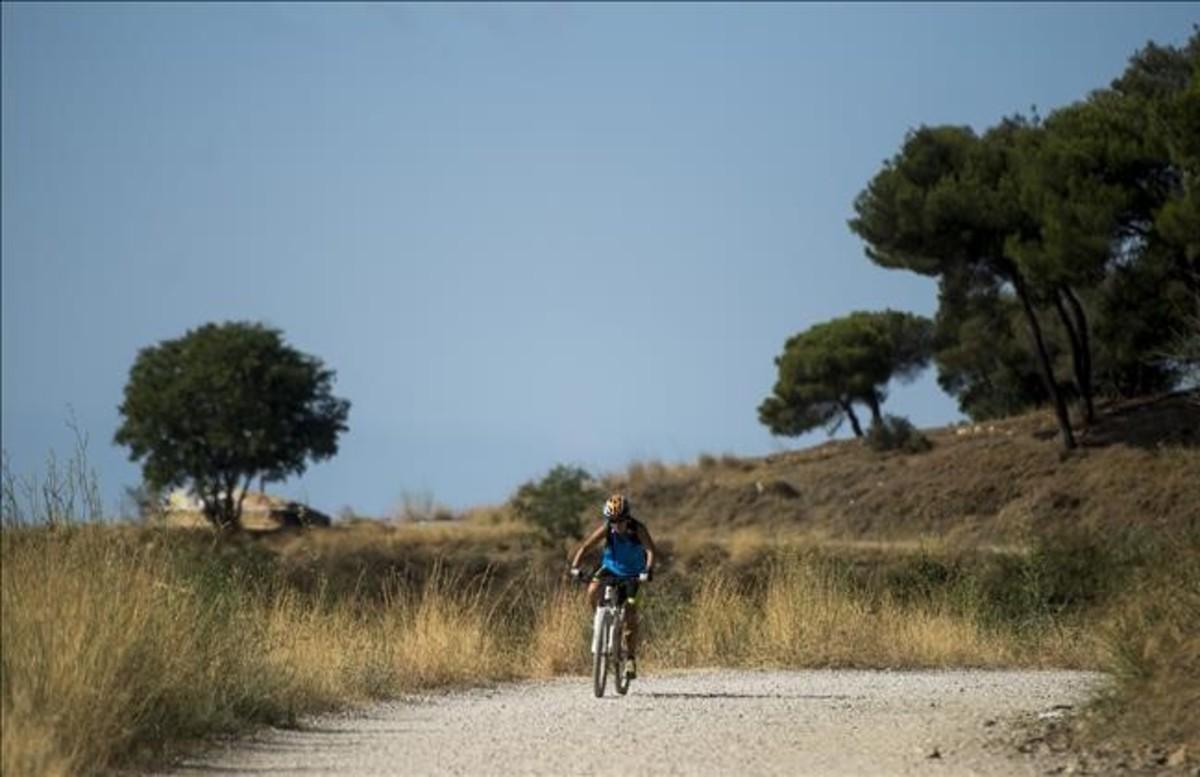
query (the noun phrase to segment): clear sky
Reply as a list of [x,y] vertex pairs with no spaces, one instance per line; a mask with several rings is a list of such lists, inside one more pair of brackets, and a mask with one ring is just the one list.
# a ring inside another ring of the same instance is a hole
[[[1199,4],[437,4],[7,4],[3,4],[2,203],[2,436],[16,473],[39,472],[50,449],[69,454],[71,410],[91,439],[89,455],[111,507],[141,473],[112,442],[125,380],[138,350],[210,321],[263,320],[337,372],[336,393],[354,403],[338,456],[271,490],[324,508],[385,516],[408,495],[457,507],[498,502],[560,461],[610,473],[635,460],[688,461],[703,452],[754,455],[821,442],[823,431],[798,439],[773,438],[756,420],[756,406],[772,389],[775,358],[789,334],[854,310],[891,308],[931,315],[937,305],[931,280],[873,266],[846,225],[856,195],[914,126],[952,122],[982,128],[1035,104],[1043,114],[1107,84],[1146,41],[1182,44],[1200,18]],[[894,391],[884,409],[930,427],[961,417],[930,374]]]

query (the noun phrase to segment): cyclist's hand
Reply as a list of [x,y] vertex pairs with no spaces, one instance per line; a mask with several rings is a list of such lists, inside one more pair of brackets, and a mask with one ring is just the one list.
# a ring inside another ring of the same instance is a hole
[[577,567],[570,567],[569,574],[572,580],[577,581],[580,579],[581,574],[581,570]]
[[652,570],[647,570],[647,571],[640,573],[638,578],[640,582],[649,582],[652,578]]

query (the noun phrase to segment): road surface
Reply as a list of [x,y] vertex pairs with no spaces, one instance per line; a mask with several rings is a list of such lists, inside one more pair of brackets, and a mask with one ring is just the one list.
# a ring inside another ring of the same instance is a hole
[[267,730],[250,739],[219,746],[178,766],[173,776],[266,775],[672,775],[1041,775],[1054,766],[1051,755],[1034,758],[999,743],[1006,729],[1023,713],[1058,715],[1067,705],[1077,705],[1104,681],[1101,675],[1059,671],[761,671],[703,670],[650,675],[636,681],[627,697],[593,698],[589,678],[573,677],[403,699],[354,712],[306,720],[299,730]]

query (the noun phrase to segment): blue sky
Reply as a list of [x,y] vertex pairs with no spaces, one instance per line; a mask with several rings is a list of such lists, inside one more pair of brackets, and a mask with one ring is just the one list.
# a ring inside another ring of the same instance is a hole
[[[1035,104],[1043,114],[1108,83],[1145,42],[1183,43],[1200,17],[1198,4],[429,4],[3,4],[2,204],[2,443],[17,474],[38,472],[50,450],[71,451],[70,413],[91,438],[89,456],[111,507],[141,473],[112,442],[124,382],[138,350],[210,321],[257,320],[279,327],[294,347],[319,357],[337,373],[336,393],[354,403],[338,457],[271,489],[327,509],[386,515],[408,495],[457,507],[498,502],[560,461],[610,473],[635,460],[687,461],[703,452],[754,455],[821,442],[823,431],[798,439],[772,438],[755,417],[774,380],[774,359],[788,335],[851,310],[892,308],[932,315],[937,301],[931,280],[872,266],[846,225],[854,198],[914,126],[949,122],[984,127]],[[913,386],[895,388],[885,409],[928,427],[960,418],[929,372]]]

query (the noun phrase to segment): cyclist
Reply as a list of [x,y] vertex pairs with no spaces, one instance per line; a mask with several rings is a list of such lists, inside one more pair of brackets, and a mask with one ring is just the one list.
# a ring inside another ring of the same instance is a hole
[[576,578],[581,574],[579,566],[584,555],[603,540],[604,547],[601,565],[591,580],[588,590],[589,607],[594,610],[600,597],[603,580],[611,578],[635,578],[627,583],[626,638],[629,660],[626,673],[630,679],[636,678],[636,655],[639,623],[637,603],[638,582],[649,580],[655,563],[656,549],[647,527],[632,516],[629,499],[621,494],[614,494],[606,500],[603,510],[605,522],[596,528],[583,542],[574,554],[570,574]]

